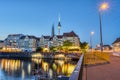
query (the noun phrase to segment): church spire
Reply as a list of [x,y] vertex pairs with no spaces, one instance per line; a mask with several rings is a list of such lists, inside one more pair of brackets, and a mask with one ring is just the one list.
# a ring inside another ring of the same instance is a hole
[[60,17],[59,15],[58,22],[58,35],[60,35],[60,31],[61,25],[60,21]]
[[52,26],[52,30],[51,37],[54,37],[55,36],[54,29],[54,23]]

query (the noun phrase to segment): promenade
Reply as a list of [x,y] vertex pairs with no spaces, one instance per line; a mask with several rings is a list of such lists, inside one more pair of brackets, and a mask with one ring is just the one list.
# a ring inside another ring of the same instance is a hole
[[110,57],[110,63],[102,64],[103,65],[99,64],[101,65],[88,66],[86,67],[88,68],[84,67],[83,72],[83,80],[120,80],[120,57],[114,56],[111,54]]

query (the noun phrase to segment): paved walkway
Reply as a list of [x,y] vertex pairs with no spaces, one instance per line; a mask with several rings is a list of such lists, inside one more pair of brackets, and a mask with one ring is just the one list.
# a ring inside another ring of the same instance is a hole
[[83,73],[83,80],[120,80],[120,57],[118,57],[111,55],[110,58],[110,63],[101,65],[91,66],[87,67],[87,79],[86,76],[86,69],[84,66]]

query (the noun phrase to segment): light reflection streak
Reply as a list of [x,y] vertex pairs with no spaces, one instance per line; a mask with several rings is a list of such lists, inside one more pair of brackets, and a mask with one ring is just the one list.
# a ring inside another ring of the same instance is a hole
[[31,64],[29,62],[28,67],[28,72],[30,75],[31,71]]
[[10,71],[15,71],[19,69],[20,69],[20,60],[14,60],[6,59],[2,59],[1,62],[1,68],[4,69],[4,70],[9,72]]
[[[54,63],[50,64],[51,63],[43,60],[44,59],[39,59],[35,58],[37,59],[33,59],[31,60],[37,64],[37,65],[41,65],[41,68],[45,71],[43,72],[49,71],[49,73],[50,77],[54,76],[53,73],[55,72],[59,75],[63,75],[70,76],[74,69],[76,65],[76,64],[71,63],[64,60],[54,60]],[[39,62],[38,64],[38,60],[40,60]],[[38,67],[38,69],[39,69],[39,68]]]
[[[24,80],[26,76],[27,75],[31,76],[32,70],[35,69],[39,69],[43,70],[43,71],[45,74],[48,73],[51,79],[52,78],[56,76],[61,75],[70,76],[76,65],[75,63],[72,63],[72,61],[62,60],[55,60],[47,59],[49,60],[39,59],[34,59],[36,58],[32,59],[34,58],[30,59],[33,61],[31,62],[27,62],[22,60],[8,59],[2,59],[0,60],[1,64],[0,62],[1,69],[5,71],[6,72],[11,76],[18,75]],[[39,68],[36,67],[38,66]]]

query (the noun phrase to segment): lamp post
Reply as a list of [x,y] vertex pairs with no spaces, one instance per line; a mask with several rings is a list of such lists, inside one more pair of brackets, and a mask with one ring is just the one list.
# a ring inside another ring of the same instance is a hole
[[93,30],[90,34],[90,47],[91,45],[90,49],[91,47],[91,53],[92,51],[92,37],[94,34]]
[[103,50],[103,46],[102,33],[102,19],[101,12],[107,9],[108,9],[109,5],[108,7],[108,3],[104,2],[105,3],[100,4],[99,9],[99,15],[100,27],[100,43],[101,53]]

